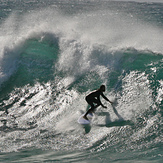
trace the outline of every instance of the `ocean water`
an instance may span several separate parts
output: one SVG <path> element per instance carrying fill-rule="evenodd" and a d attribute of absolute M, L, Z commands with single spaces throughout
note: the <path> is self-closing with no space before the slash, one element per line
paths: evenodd
<path fill-rule="evenodd" d="M 19 0 L 0 0 L 0 162 L 86 162 L 91 163 L 95 162 L 112 163 L 163 163 L 163 117 L 163 3 L 145 3 L 116 1 L 92 0 Z M 97 109 L 91 124 L 87 126 L 83 126 L 77 123 L 78 117 L 88 109 L 85 97 L 90 91 L 98 89 L 101 84 L 106 84 L 106 90 L 105 95 L 115 104 L 111 105 L 102 99 L 102 103 L 107 106 L 107 110 L 101 107 Z"/>

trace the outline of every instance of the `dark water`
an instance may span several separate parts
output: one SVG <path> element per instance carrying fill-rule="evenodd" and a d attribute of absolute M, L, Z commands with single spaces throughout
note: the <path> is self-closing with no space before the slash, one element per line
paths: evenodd
<path fill-rule="evenodd" d="M 37 0 L 29 1 L 25 0 L 15 1 L 4 1 L 0 0 L 0 7 L 0 116 L 0 162 L 7 162 L 109 162 L 163 162 L 163 129 L 162 124 L 163 110 L 163 45 L 163 3 L 155 3 L 119 2 L 95 1 L 49 1 Z M 115 102 L 113 106 L 101 99 L 103 103 L 107 106 L 107 110 L 99 106 L 90 126 L 82 126 L 77 123 L 78 118 L 87 108 L 87 104 L 84 97 L 91 91 L 98 88 L 101 84 L 105 84 L 107 88 L 105 94 L 110 100 Z"/>

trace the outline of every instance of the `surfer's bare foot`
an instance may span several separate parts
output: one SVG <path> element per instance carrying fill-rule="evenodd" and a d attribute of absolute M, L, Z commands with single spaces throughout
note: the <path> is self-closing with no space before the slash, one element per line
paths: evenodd
<path fill-rule="evenodd" d="M 87 120 L 89 119 L 85 116 L 82 117 Z"/>

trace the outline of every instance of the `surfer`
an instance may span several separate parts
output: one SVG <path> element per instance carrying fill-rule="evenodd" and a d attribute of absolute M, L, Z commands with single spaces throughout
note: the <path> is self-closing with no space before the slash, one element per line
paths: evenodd
<path fill-rule="evenodd" d="M 85 99 L 87 102 L 91 107 L 85 114 L 83 117 L 84 119 L 88 120 L 87 115 L 88 114 L 94 112 L 97 107 L 101 105 L 103 108 L 108 108 L 102 104 L 100 100 L 100 95 L 107 101 L 111 103 L 112 105 L 112 102 L 102 93 L 105 92 L 105 85 L 101 85 L 99 89 L 90 93 L 91 94 L 87 95 Z M 97 104 L 95 107 L 94 103 Z"/>

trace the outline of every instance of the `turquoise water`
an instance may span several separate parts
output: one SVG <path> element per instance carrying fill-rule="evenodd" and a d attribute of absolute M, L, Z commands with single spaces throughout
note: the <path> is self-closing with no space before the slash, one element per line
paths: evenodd
<path fill-rule="evenodd" d="M 163 100 L 163 48 L 162 44 L 163 40 L 163 3 L 112 2 L 108 1 L 67 1 L 37 0 L 29 1 L 25 0 L 17 1 L 4 1 L 0 0 L 0 47 L 0 162 L 115 162 L 119 163 L 124 162 L 163 162 L 162 112 Z M 101 84 L 105 84 L 107 88 L 105 94 L 110 100 L 115 102 L 113 106 L 101 99 L 107 109 L 99 107 L 94 116 L 91 125 L 87 126 L 82 126 L 77 123 L 78 117 L 87 110 L 87 105 L 84 97 L 91 91 L 98 88 Z"/>

